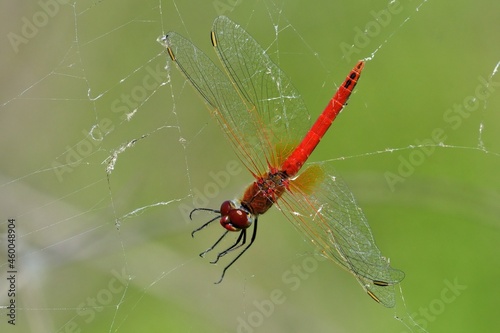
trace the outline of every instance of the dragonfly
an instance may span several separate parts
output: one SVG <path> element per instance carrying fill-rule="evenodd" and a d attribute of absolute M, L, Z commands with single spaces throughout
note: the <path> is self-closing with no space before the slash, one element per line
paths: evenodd
<path fill-rule="evenodd" d="M 219 283 L 223 280 L 227 270 L 251 247 L 256 238 L 259 217 L 275 205 L 318 249 L 322 256 L 329 258 L 354 275 L 365 291 L 373 300 L 387 307 L 393 307 L 395 303 L 394 288 L 405 276 L 401 270 L 392 268 L 388 259 L 382 255 L 375 242 L 366 218 L 349 189 L 327 163 L 305 163 L 308 158 L 345 105 L 359 79 L 365 63 L 360 60 L 347 76 L 316 121 L 310 127 L 310 118 L 304 102 L 289 78 L 271 59 L 264 49 L 239 25 L 223 15 L 215 19 L 211 33 L 211 42 L 222 66 L 218 66 L 206 54 L 187 39 L 174 31 L 161 36 L 157 39 L 165 48 L 171 60 L 203 98 L 239 159 L 255 180 L 247 187 L 240 199 L 225 200 L 218 209 L 206 208 L 196 208 L 188 215 L 192 220 L 194 212 L 203 211 L 216 215 L 194 231 L 191 236 L 218 220 L 225 230 L 221 237 L 209 248 L 199 255 L 203 256 L 213 250 L 231 232 L 240 233 L 233 244 L 219 253 L 213 263 L 233 251 L 240 251 L 223 270 Z"/>

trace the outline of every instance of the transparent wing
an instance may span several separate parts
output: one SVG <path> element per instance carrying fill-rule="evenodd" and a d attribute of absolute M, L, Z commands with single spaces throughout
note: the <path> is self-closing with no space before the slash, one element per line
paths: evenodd
<path fill-rule="evenodd" d="M 394 306 L 395 302 L 393 285 L 399 283 L 404 277 L 404 272 L 390 267 L 389 260 L 383 256 L 376 245 L 368 223 L 363 213 L 357 204 L 351 192 L 340 178 L 333 176 L 332 170 L 324 165 L 312 164 L 296 178 L 290 181 L 290 191 L 286 192 L 278 203 L 279 207 L 296 227 L 305 233 L 324 255 L 336 262 L 349 271 L 355 276 L 368 294 L 377 301 L 388 307 Z"/>
<path fill-rule="evenodd" d="M 224 16 L 220 16 L 214 21 L 213 28 L 217 54 L 229 76 L 243 98 L 255 106 L 250 117 L 248 115 L 240 114 L 243 119 L 238 122 L 244 124 L 241 131 L 247 138 L 251 137 L 254 141 L 254 145 L 257 156 L 263 156 L 270 165 L 279 167 L 291 151 L 301 140 L 310 126 L 310 118 L 305 105 L 300 95 L 284 72 L 273 62 L 262 47 L 241 27 Z M 271 147 L 277 147 L 275 151 L 269 149 Z"/>
<path fill-rule="evenodd" d="M 172 32 L 158 39 L 167 49 L 171 57 L 191 83 L 206 100 L 219 124 L 231 143 L 237 155 L 255 176 L 261 175 L 268 170 L 270 166 L 279 166 L 303 136 L 309 124 L 309 117 L 302 99 L 283 72 L 273 63 L 259 44 L 242 28 L 227 18 L 221 16 L 216 19 L 213 27 L 212 40 L 224 70 L 215 65 L 208 56 L 186 39 L 178 34 Z"/>
<path fill-rule="evenodd" d="M 241 136 L 239 132 L 240 118 L 239 114 L 245 114 L 251 112 L 255 107 L 247 101 L 241 98 L 226 74 L 218 67 L 211 60 L 204 52 L 199 49 L 191 42 L 175 32 L 169 32 L 168 34 L 159 38 L 158 41 L 166 47 L 171 58 L 193 86 L 201 95 L 207 103 L 213 115 L 231 143 L 238 156 L 251 172 L 262 171 L 261 166 L 256 164 L 252 164 L 252 157 L 255 153 L 253 148 L 249 144 L 245 144 L 245 138 Z"/>

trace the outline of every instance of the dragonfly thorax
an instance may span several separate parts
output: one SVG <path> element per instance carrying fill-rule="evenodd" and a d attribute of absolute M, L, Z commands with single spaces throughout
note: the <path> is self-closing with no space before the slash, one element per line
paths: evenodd
<path fill-rule="evenodd" d="M 286 190 L 288 188 L 289 182 L 288 176 L 284 173 L 280 171 L 272 169 L 271 171 L 256 179 L 246 190 L 241 200 L 243 206 L 248 208 L 248 211 L 255 215 L 264 214 L 281 196 Z"/>
<path fill-rule="evenodd" d="M 227 200 L 222 203 L 220 210 L 221 215 L 220 224 L 226 229 L 230 231 L 239 231 L 247 228 L 252 224 L 253 220 L 253 216 L 243 205 L 238 205 L 235 201 Z"/>

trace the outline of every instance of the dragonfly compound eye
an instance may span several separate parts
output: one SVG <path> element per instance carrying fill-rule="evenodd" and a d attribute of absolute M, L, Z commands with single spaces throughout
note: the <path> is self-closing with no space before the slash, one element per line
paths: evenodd
<path fill-rule="evenodd" d="M 220 209 L 221 216 L 226 216 L 229 214 L 230 210 L 235 209 L 235 207 L 232 201 L 227 200 L 222 203 Z"/>
<path fill-rule="evenodd" d="M 248 228 L 252 224 L 252 220 L 249 213 L 242 209 L 230 209 L 227 215 L 222 215 L 220 222 L 222 226 L 226 229 L 230 231 L 237 231 Z"/>

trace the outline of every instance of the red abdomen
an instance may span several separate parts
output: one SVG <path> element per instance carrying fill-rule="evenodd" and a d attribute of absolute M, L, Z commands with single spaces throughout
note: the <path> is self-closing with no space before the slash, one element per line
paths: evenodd
<path fill-rule="evenodd" d="M 339 88 L 322 113 L 318 118 L 299 145 L 295 149 L 282 165 L 281 170 L 287 174 L 290 177 L 294 176 L 300 169 L 315 148 L 330 126 L 335 118 L 340 112 L 346 103 L 359 78 L 364 65 L 364 61 L 359 61 L 355 67 L 351 71 L 343 83 Z"/>

